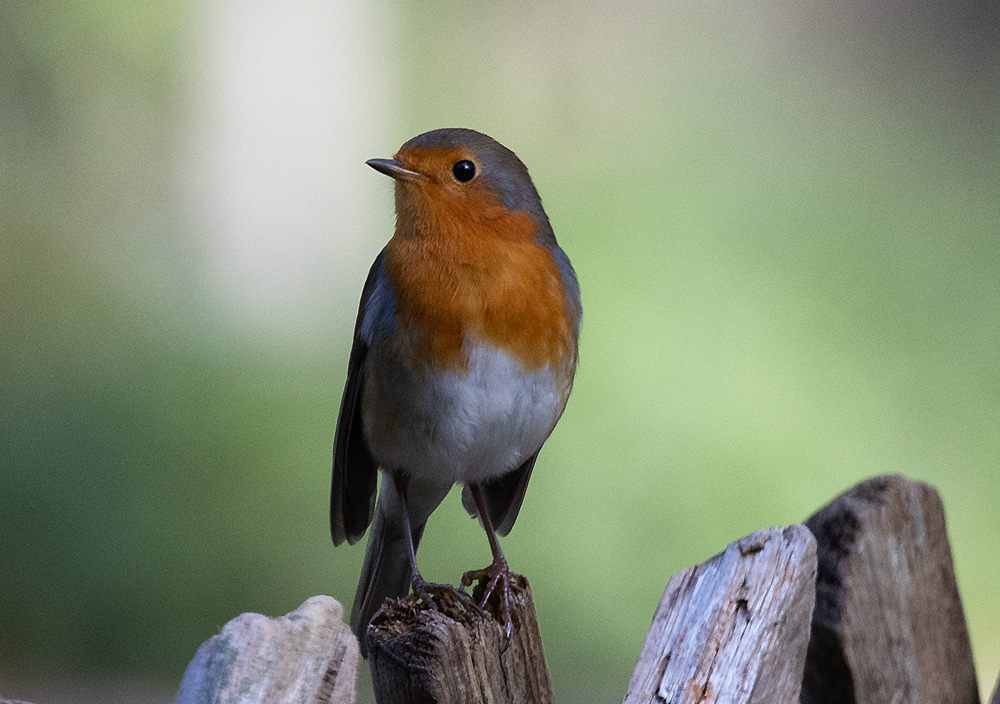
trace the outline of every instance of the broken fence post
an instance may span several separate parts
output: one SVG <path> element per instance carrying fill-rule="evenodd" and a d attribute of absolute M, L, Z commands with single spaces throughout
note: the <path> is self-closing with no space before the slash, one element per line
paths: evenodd
<path fill-rule="evenodd" d="M 817 538 L 819 562 L 816 605 L 803 688 L 802 704 L 831 704 L 849 701 L 858 704 L 979 704 L 979 698 L 969 638 L 954 573 L 942 502 L 934 487 L 897 476 L 880 476 L 858 484 L 813 515 L 806 523 Z"/>
<path fill-rule="evenodd" d="M 731 704 L 798 704 L 815 591 L 816 553 L 814 537 L 803 526 L 760 530 L 728 546 L 724 552 L 703 563 L 671 577 L 657 610 L 624 699 L 625 704 L 653 703 L 678 704 L 708 701 Z"/>
<path fill-rule="evenodd" d="M 369 661 L 376 698 L 379 704 L 400 704 L 432 701 L 441 704 L 552 704 L 553 696 L 528 580 L 513 574 L 516 579 L 515 609 L 520 621 L 509 648 L 501 627 L 493 617 L 454 600 L 431 607 L 412 596 L 393 602 L 382 614 L 377 615 L 367 632 Z M 486 608 L 496 614 L 492 597 Z"/>

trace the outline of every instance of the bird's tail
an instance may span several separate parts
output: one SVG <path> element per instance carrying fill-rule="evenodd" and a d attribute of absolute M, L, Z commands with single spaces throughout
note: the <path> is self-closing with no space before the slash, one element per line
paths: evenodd
<path fill-rule="evenodd" d="M 350 618 L 351 627 L 358 638 L 362 655 L 367 657 L 367 646 L 365 632 L 370 621 L 386 599 L 406 596 L 410 589 L 411 575 L 409 549 L 404 530 L 401 497 L 394 482 L 388 474 L 384 474 L 373 522 L 371 528 L 358 587 Z M 406 494 L 415 551 L 428 517 L 448 492 L 449 487 L 426 487 L 411 482 Z"/>

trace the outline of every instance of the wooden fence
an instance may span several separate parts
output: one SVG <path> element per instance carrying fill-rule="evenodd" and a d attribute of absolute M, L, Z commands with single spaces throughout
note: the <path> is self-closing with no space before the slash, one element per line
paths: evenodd
<path fill-rule="evenodd" d="M 896 704 L 976 704 L 980 702 L 967 629 L 954 575 L 941 500 L 933 487 L 894 476 L 872 478 L 847 491 L 801 525 L 761 530 L 729 545 L 723 552 L 672 577 L 659 604 L 630 682 L 623 686 L 625 703 Z M 436 610 L 406 599 L 396 604 L 371 628 L 370 666 L 378 704 L 405 702 L 548 704 L 553 698 L 530 591 L 525 580 L 519 592 L 521 622 L 510 648 L 505 648 L 500 628 L 492 618 L 448 603 Z M 201 647 L 186 672 L 174 704 L 353 703 L 358 651 L 339 604 L 329 597 L 312 597 L 297 611 L 276 620 L 249 613 L 234 619 Z M 1000 704 L 1000 681 L 991 702 Z"/>

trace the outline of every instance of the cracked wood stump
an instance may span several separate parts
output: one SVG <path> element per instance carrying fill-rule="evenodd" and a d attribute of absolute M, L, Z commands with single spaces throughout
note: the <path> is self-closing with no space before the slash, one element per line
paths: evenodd
<path fill-rule="evenodd" d="M 624 699 L 625 704 L 652 702 L 667 704 L 695 704 L 699 702 L 775 704 L 794 704 L 798 702 L 815 593 L 816 553 L 814 537 L 803 526 L 760 530 L 728 546 L 724 552 L 703 563 L 671 577 L 657 610 Z"/>
<path fill-rule="evenodd" d="M 897 476 L 881 476 L 862 482 L 813 515 L 806 523 L 817 538 L 819 562 L 816 605 L 803 688 L 802 704 L 979 704 L 979 696 L 969 638 L 954 573 L 942 502 L 934 487 Z"/>
<path fill-rule="evenodd" d="M 376 617 L 367 632 L 369 660 L 376 700 L 381 704 L 395 704 L 435 702 L 441 704 L 552 704 L 553 696 L 530 589 L 526 579 L 516 574 L 515 601 L 519 622 L 509 648 L 499 623 L 493 617 L 452 600 L 431 607 L 412 596 L 394 602 Z M 495 615 L 498 607 L 492 596 L 486 610 Z"/>

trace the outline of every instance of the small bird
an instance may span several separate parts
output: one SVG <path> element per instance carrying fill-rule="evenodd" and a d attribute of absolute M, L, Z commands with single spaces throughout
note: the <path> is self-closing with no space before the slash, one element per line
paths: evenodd
<path fill-rule="evenodd" d="M 486 586 L 479 607 L 498 589 L 508 642 L 513 633 L 508 566 L 495 535 L 507 535 L 517 516 L 539 451 L 561 417 L 574 383 L 582 311 L 578 280 L 567 256 L 559 246 L 527 169 L 515 153 L 486 135 L 469 129 L 438 129 L 412 138 L 390 159 L 370 159 L 366 164 L 395 180 L 395 233 L 374 261 L 363 288 L 334 443 L 330 527 L 334 544 L 357 542 L 372 525 L 350 623 L 366 654 L 365 629 L 386 598 L 405 596 L 411 587 L 416 595 L 428 600 L 436 589 L 454 589 L 424 581 L 416 565 L 416 551 L 428 518 L 456 482 L 463 484 L 463 504 L 472 516 L 478 516 L 489 540 L 493 561 L 487 568 L 464 573 L 463 587 L 485 578 Z M 385 475 L 375 504 L 378 467 Z"/>

